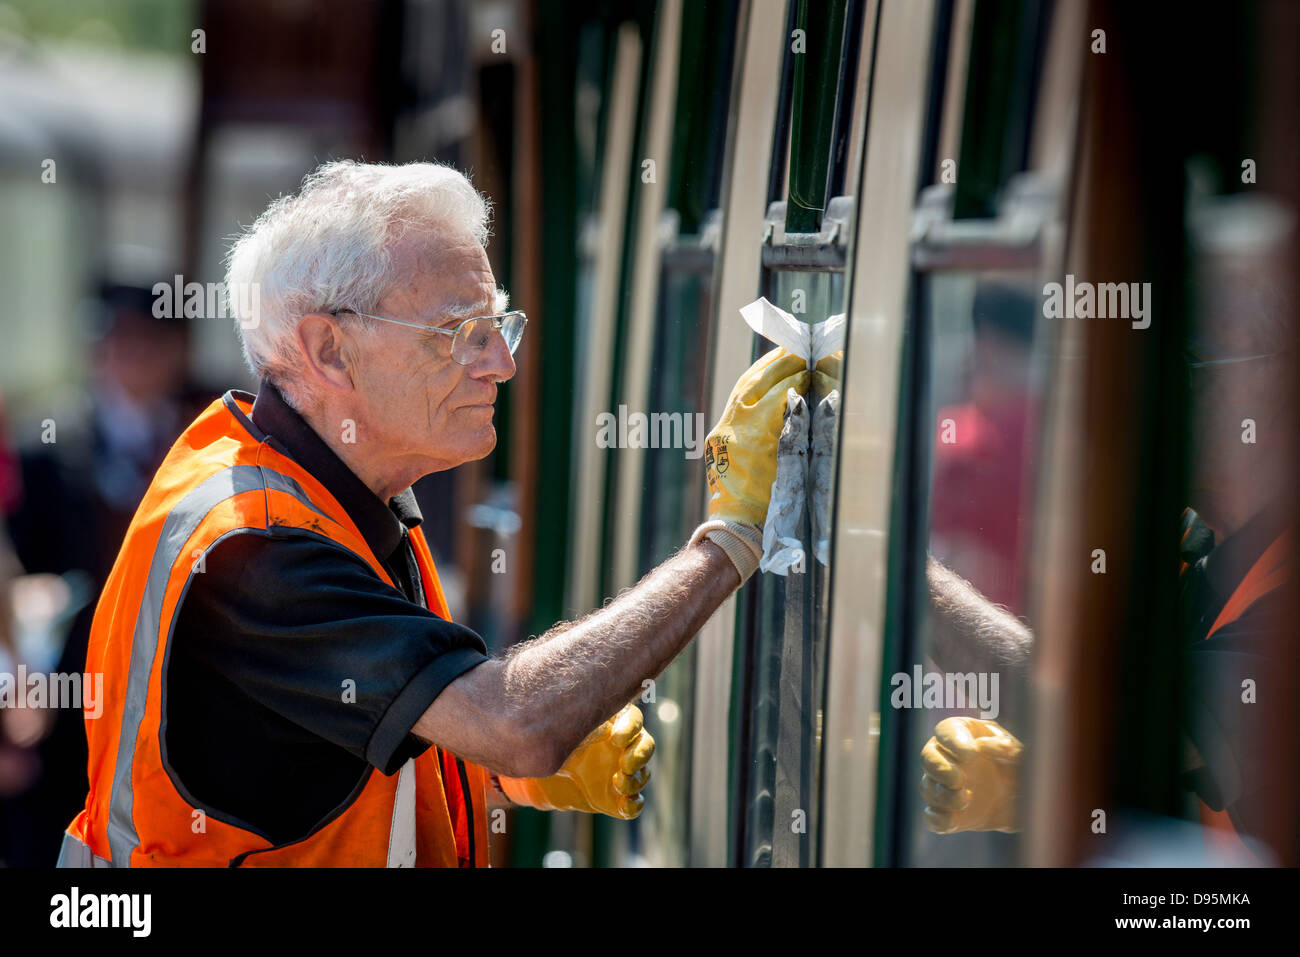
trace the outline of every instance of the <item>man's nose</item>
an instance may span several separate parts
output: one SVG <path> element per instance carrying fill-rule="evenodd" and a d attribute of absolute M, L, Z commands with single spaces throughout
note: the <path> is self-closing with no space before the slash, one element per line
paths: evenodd
<path fill-rule="evenodd" d="M 489 377 L 498 382 L 507 381 L 515 375 L 516 366 L 505 340 L 498 330 L 492 336 L 480 355 L 471 367 L 470 374 L 477 378 Z"/>

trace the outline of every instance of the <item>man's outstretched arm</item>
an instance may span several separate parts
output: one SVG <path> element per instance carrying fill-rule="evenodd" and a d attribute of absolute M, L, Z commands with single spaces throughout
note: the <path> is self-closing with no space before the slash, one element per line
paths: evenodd
<path fill-rule="evenodd" d="M 1023 622 L 1007 609 L 991 602 L 968 582 L 933 558 L 927 556 L 927 579 L 932 613 L 929 650 L 932 658 L 942 669 L 954 671 L 989 670 L 1022 671 L 1027 668 L 1033 644 L 1033 634 Z"/>
<path fill-rule="evenodd" d="M 775 349 L 758 360 L 738 381 L 721 418 L 708 438 L 705 457 L 710 519 L 686 546 L 605 607 L 572 624 L 563 625 L 459 676 L 436 698 L 413 728 L 415 734 L 502 774 L 517 777 L 547 777 L 555 772 L 584 737 L 639 693 L 644 680 L 658 676 L 757 564 L 760 535 L 776 470 L 776 454 L 788 389 L 807 392 L 809 380 L 805 360 Z"/>
<path fill-rule="evenodd" d="M 507 775 L 538 778 L 553 774 L 584 736 L 641 692 L 643 680 L 658 676 L 741 582 L 738 571 L 722 550 L 707 539 L 683 549 L 599 611 L 511 649 L 504 658 L 486 661 L 448 685 L 416 724 L 414 733 L 449 748 L 457 754 Z"/>

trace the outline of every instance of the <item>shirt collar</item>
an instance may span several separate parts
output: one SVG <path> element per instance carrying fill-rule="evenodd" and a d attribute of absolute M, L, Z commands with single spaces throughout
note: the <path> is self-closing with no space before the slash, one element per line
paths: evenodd
<path fill-rule="evenodd" d="M 1226 600 L 1242 581 L 1255 563 L 1285 528 L 1280 508 L 1276 505 L 1264 508 L 1231 535 L 1216 545 L 1207 555 L 1205 561 L 1207 579 L 1216 592 Z"/>
<path fill-rule="evenodd" d="M 1181 557 L 1188 565 L 1182 588 L 1186 625 L 1197 638 L 1203 637 L 1228 600 L 1264 552 L 1287 526 L 1281 503 L 1275 503 L 1262 509 L 1231 535 L 1216 544 L 1214 531 L 1190 508 L 1184 511 Z"/>
<path fill-rule="evenodd" d="M 352 519 L 376 556 L 385 561 L 400 547 L 405 530 L 421 525 L 422 517 L 412 489 L 408 488 L 385 505 L 347 466 L 299 413 L 290 407 L 274 385 L 264 380 L 260 386 L 250 415 L 256 427 L 267 434 L 273 444 L 313 475 L 339 503 Z"/>

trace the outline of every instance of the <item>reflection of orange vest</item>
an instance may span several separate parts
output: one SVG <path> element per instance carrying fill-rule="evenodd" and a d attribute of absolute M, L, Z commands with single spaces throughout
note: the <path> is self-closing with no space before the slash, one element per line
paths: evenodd
<path fill-rule="evenodd" d="M 1256 561 L 1229 597 L 1206 635 L 1207 639 L 1214 636 L 1217 631 L 1237 620 L 1258 600 L 1285 583 L 1289 574 L 1289 563 L 1291 547 L 1291 535 L 1288 530 L 1277 537 Z M 1201 802 L 1201 823 L 1209 830 L 1206 836 L 1226 850 L 1240 850 L 1244 846 L 1226 809 L 1218 811 Z"/>
<path fill-rule="evenodd" d="M 85 806 L 65 833 L 60 866 L 487 866 L 488 840 L 485 804 L 488 771 L 432 747 L 390 777 L 371 769 L 348 803 L 299 841 L 277 847 L 260 835 L 189 804 L 163 754 L 167 655 L 177 613 L 191 576 L 202 571 L 202 556 L 225 536 L 237 532 L 275 536 L 277 526 L 304 529 L 357 553 L 388 585 L 394 584 L 340 504 L 303 467 L 273 448 L 249 418 L 252 397 L 229 395 L 209 406 L 181 436 L 160 467 L 129 528 L 98 605 L 92 626 L 86 671 L 104 674 L 102 716 L 87 720 L 90 789 Z M 420 528 L 409 532 L 431 611 L 450 618 L 434 565 Z"/>

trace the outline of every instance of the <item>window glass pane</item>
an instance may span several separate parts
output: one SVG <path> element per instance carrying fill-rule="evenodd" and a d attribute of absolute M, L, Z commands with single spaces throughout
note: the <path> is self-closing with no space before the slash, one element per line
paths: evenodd
<path fill-rule="evenodd" d="M 730 99 L 738 6 L 737 0 L 703 0 L 683 5 L 682 15 L 668 195 L 656 238 L 659 249 L 638 248 L 636 256 L 655 256 L 659 265 L 647 399 L 650 415 L 667 415 L 669 441 L 643 450 L 637 565 L 642 574 L 664 561 L 684 543 L 706 512 L 701 477 L 704 439 L 711 425 L 706 378 L 715 265 L 714 249 L 723 161 Z M 654 866 L 686 866 L 689 862 L 694 679 L 696 648 L 694 643 L 656 679 L 651 701 L 644 693 L 637 703 L 657 744 L 645 812 L 631 827 L 623 828 L 632 850 Z"/>
<path fill-rule="evenodd" d="M 995 215 L 999 193 L 1013 174 L 1027 167 L 1030 130 L 1026 118 L 1032 116 L 1042 53 L 1049 18 L 1048 4 L 1031 0 L 1023 3 L 976 3 L 971 39 L 963 123 L 962 151 L 959 159 L 954 218 L 986 218 Z"/>
<path fill-rule="evenodd" d="M 827 176 L 830 166 L 839 84 L 842 70 L 841 49 L 845 22 L 846 0 L 826 0 L 819 2 L 798 0 L 798 28 L 792 39 L 790 56 L 794 57 L 789 199 L 786 227 L 789 232 L 817 232 L 826 200 Z"/>
<path fill-rule="evenodd" d="M 745 736 L 745 758 L 741 768 L 742 834 L 741 863 L 747 866 L 811 866 L 815 857 L 827 614 L 827 568 L 812 555 L 812 482 L 808 482 L 801 525 L 805 556 L 802 569 L 796 564 L 787 575 L 759 574 L 750 582 L 739 622 L 737 656 L 746 656 L 748 680 L 742 723 Z M 843 272 L 779 271 L 767 272 L 765 296 L 803 322 L 816 323 L 842 311 L 845 281 Z M 755 351 L 760 355 L 775 346 L 759 339 Z"/>
<path fill-rule="evenodd" d="M 650 409 L 682 415 L 683 446 L 646 449 L 646 478 L 643 502 L 641 568 L 653 568 L 670 556 L 690 534 L 703 510 L 703 485 L 698 480 L 704 436 L 711 425 L 702 404 L 708 335 L 712 258 L 710 254 L 700 269 L 664 269 L 661 280 L 652 367 Z"/>
<path fill-rule="evenodd" d="M 651 569 L 669 557 L 689 536 L 704 511 L 704 490 L 699 478 L 704 437 L 712 423 L 707 421 L 704 381 L 713 256 L 709 251 L 697 249 L 667 249 L 660 279 L 651 380 L 650 409 L 681 415 L 683 446 L 646 449 L 645 480 L 642 508 L 640 568 Z M 689 843 L 688 821 L 695 652 L 694 643 L 656 681 L 653 701 L 637 701 L 656 740 L 653 795 L 637 824 L 637 838 L 654 866 L 686 866 Z"/>
<path fill-rule="evenodd" d="M 1041 291 L 1033 275 L 937 273 L 920 280 L 920 308 L 928 327 L 928 364 L 915 425 L 922 442 L 929 433 L 928 496 L 925 500 L 926 575 L 916 575 L 920 625 L 887 689 L 890 705 L 884 720 L 897 722 L 903 744 L 900 766 L 900 863 L 912 865 L 1008 865 L 1017 862 L 1017 835 L 993 830 L 938 834 L 927 828 L 922 809 L 929 803 L 914 783 L 923 779 L 922 752 L 943 720 L 962 716 L 996 723 L 974 726 L 988 732 L 1000 727 L 1023 742 L 1026 736 L 1025 674 L 1032 624 L 1025 619 L 1035 472 L 1039 457 L 1038 427 L 1044 413 L 1044 391 L 1035 350 L 1041 334 Z M 969 824 L 979 808 L 971 807 L 956 812 L 953 821 Z M 1006 821 L 997 815 L 988 822 L 1020 826 L 1008 804 Z"/>
<path fill-rule="evenodd" d="M 816 534 L 828 535 L 834 459 L 839 424 L 817 412 L 817 397 L 809 396 L 803 506 L 795 524 L 803 555 L 785 574 L 761 571 L 742 589 L 737 606 L 732 713 L 735 718 L 733 780 L 737 826 L 732 833 L 732 860 L 743 866 L 811 866 L 817 864 L 817 823 L 828 608 L 826 593 L 832 542 L 818 552 Z M 845 311 L 846 234 L 828 229 L 827 214 L 839 204 L 852 206 L 852 197 L 835 197 L 830 186 L 844 182 L 842 165 L 856 93 L 868 87 L 857 82 L 864 11 L 854 0 L 791 3 L 790 42 L 784 57 L 781 98 L 777 110 L 771 183 L 788 182 L 773 194 L 779 202 L 769 208 L 769 235 L 763 251 L 762 295 L 800 321 L 815 325 Z M 755 336 L 752 359 L 776 347 Z M 788 147 L 788 178 L 782 161 Z M 818 460 L 830 469 L 817 471 Z M 842 209 L 834 217 L 843 223 Z"/>

